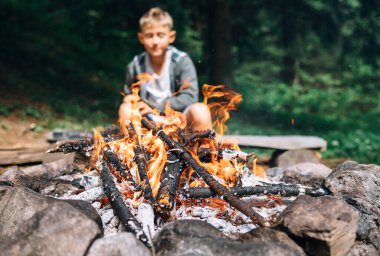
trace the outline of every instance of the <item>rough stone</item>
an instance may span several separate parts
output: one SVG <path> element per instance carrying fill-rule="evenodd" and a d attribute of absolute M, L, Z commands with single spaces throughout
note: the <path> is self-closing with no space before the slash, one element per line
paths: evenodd
<path fill-rule="evenodd" d="M 112 235 L 95 240 L 95 241 L 89 249 L 87 256 L 101 256 L 105 255 L 110 256 L 127 256 L 131 255 L 138 256 L 144 256 L 151 255 L 150 250 L 145 247 L 144 244 L 139 241 L 133 234 L 124 232 Z"/>
<path fill-rule="evenodd" d="M 259 227 L 249 232 L 241 234 L 237 234 L 237 240 L 244 242 L 274 242 L 287 245 L 295 251 L 300 255 L 306 255 L 302 248 L 290 238 L 289 237 L 286 233 L 272 229 L 266 228 L 261 228 Z"/>
<path fill-rule="evenodd" d="M 298 149 L 300 150 L 292 150 L 286 151 L 275 157 L 274 161 L 274 165 L 280 167 L 284 168 L 300 163 L 308 162 L 309 163 L 319 163 L 319 157 L 318 159 L 317 154 L 315 151 L 303 149 Z"/>
<path fill-rule="evenodd" d="M 90 219 L 94 221 L 99 227 L 102 233 L 103 231 L 103 223 L 101 218 L 98 213 L 95 209 L 90 203 L 80 200 L 63 200 L 63 199 L 59 201 L 62 201 L 68 203 L 74 207 L 79 210 L 84 214 Z"/>
<path fill-rule="evenodd" d="M 282 243 L 270 242 L 243 242 L 230 239 L 211 225 L 202 221 L 196 220 L 182 220 L 173 222 L 164 227 L 159 233 L 155 235 L 153 242 L 157 256 L 164 255 L 228 255 L 234 256 L 257 255 L 302 255 L 288 246 Z"/>
<path fill-rule="evenodd" d="M 380 217 L 380 166 L 371 164 L 369 165 L 361 164 L 351 161 L 347 161 L 337 167 L 336 170 L 329 175 L 326 181 L 326 187 L 332 192 L 334 196 L 341 196 L 350 204 L 351 204 L 361 212 L 368 214 L 375 214 Z"/>
<path fill-rule="evenodd" d="M 301 184 L 309 186 L 313 186 L 314 185 L 319 186 L 323 184 L 325 180 L 332 171 L 331 169 L 326 166 L 322 164 L 316 163 L 301 163 L 285 168 L 283 175 L 282 180 L 287 183 L 297 184 Z"/>
<path fill-rule="evenodd" d="M 280 215 L 278 223 L 278 228 L 288 233 L 305 251 L 309 255 L 346 255 L 353 244 L 356 236 L 357 225 L 359 217 L 358 212 L 353 208 L 340 199 L 329 196 L 315 198 L 304 195 L 299 197 Z"/>
<path fill-rule="evenodd" d="M 2 237 L 0 245 L 0 251 L 6 255 L 84 255 L 88 247 L 95 238 L 101 234 L 98 225 L 81 211 L 66 202 L 40 195 L 29 189 L 24 187 L 1 187 L 0 208 L 0 237 Z"/>
<path fill-rule="evenodd" d="M 330 174 L 326 181 L 326 187 L 336 196 L 342 197 L 348 203 L 357 209 L 361 214 L 360 220 L 358 224 L 358 228 L 357 235 L 358 239 L 374 245 L 377 250 L 380 251 L 380 166 L 372 164 L 367 165 L 358 163 L 351 161 L 347 161 L 337 167 L 335 171 Z"/>
<path fill-rule="evenodd" d="M 73 186 L 72 186 L 70 181 L 57 178 L 59 176 L 73 172 L 73 167 L 72 163 L 65 159 L 61 159 L 47 164 L 41 164 L 26 168 L 22 170 L 16 167 L 8 168 L 0 177 L 0 181 L 9 181 L 16 185 L 20 186 L 24 186 L 29 188 L 37 192 L 44 194 L 63 194 L 65 191 L 72 190 Z"/>

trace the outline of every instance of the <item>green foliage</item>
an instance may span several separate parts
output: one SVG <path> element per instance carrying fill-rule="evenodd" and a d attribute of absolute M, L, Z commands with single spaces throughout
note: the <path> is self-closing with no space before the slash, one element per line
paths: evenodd
<path fill-rule="evenodd" d="M 12 104 L 5 104 L 0 101 L 0 115 L 8 116 L 9 115 L 14 111 L 14 105 Z"/>

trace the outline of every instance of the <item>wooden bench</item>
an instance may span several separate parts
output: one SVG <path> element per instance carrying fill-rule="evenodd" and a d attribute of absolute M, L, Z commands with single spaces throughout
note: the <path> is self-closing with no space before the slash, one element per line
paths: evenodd
<path fill-rule="evenodd" d="M 311 149 L 314 150 L 325 150 L 327 147 L 327 142 L 323 139 L 319 137 L 313 136 L 290 135 L 288 136 L 264 136 L 242 135 L 231 135 L 227 136 L 223 136 L 221 141 L 236 141 L 240 147 L 247 147 L 268 149 L 281 150 Z"/>

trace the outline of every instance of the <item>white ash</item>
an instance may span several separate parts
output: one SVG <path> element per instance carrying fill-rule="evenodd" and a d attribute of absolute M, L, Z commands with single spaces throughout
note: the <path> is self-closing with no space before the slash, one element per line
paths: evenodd
<path fill-rule="evenodd" d="M 108 208 L 110 209 L 106 209 L 101 212 L 101 216 L 100 216 L 102 220 L 102 222 L 106 225 L 110 223 L 113 217 L 115 217 L 114 213 L 112 208 Z"/>
<path fill-rule="evenodd" d="M 148 237 L 148 238 L 153 237 L 155 233 L 154 222 L 154 213 L 153 209 L 151 205 L 145 203 L 141 203 L 138 207 L 138 210 L 137 219 L 142 225 L 144 232 Z"/>
<path fill-rule="evenodd" d="M 120 220 L 119 220 L 118 216 L 114 216 L 111 221 L 111 223 L 110 221 L 111 226 L 116 227 L 120 224 Z"/>
<path fill-rule="evenodd" d="M 105 195 L 102 188 L 100 187 L 95 187 L 84 191 L 78 194 L 65 194 L 65 195 L 61 197 L 61 199 L 65 199 L 82 200 L 88 202 L 92 202 L 97 200 L 104 196 L 106 196 Z"/>
<path fill-rule="evenodd" d="M 100 177 L 98 176 L 94 176 L 84 175 L 79 182 L 79 184 L 85 188 L 86 190 L 94 187 L 98 187 L 100 184 Z"/>
<path fill-rule="evenodd" d="M 91 204 L 96 210 L 100 210 L 101 206 L 101 203 L 97 201 L 96 201 Z"/>

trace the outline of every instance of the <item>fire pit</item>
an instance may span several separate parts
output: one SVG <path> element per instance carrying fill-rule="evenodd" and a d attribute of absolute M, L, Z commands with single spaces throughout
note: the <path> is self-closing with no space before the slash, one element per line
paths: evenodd
<path fill-rule="evenodd" d="M 249 198 L 253 195 L 277 195 L 290 197 L 305 194 L 320 196 L 327 194 L 326 190 L 279 184 L 268 184 L 264 172 L 258 173 L 254 165 L 250 170 L 247 165 L 248 161 L 255 163 L 255 154 L 248 154 L 240 150 L 236 143 L 219 141 L 215 137 L 223 135 L 225 124 L 229 117 L 229 111 L 236 108 L 236 103 L 241 101 L 241 96 L 220 86 L 211 86 L 205 85 L 203 91 L 207 103 L 215 119 L 216 132 L 208 130 L 204 131 L 192 131 L 183 127 L 178 113 L 167 107 L 165 116 L 160 116 L 160 122 L 153 122 L 145 117 L 141 117 L 137 109 L 131 121 L 120 120 L 121 125 L 120 132 L 112 133 L 94 131 L 94 138 L 59 142 L 57 147 L 48 152 L 78 152 L 90 154 L 92 166 L 98 170 L 103 188 L 109 202 L 127 231 L 133 232 L 147 247 L 151 246 L 149 237 L 161 227 L 157 223 L 165 223 L 179 219 L 194 218 L 203 219 L 226 232 L 246 232 L 258 226 L 270 226 L 279 212 L 285 207 L 282 200 L 274 196 L 269 199 Z M 135 218 L 141 211 L 146 211 L 151 220 L 143 220 L 152 224 L 141 223 Z M 278 208 L 269 213 L 264 205 L 270 204 Z M 137 95 L 139 87 L 133 87 L 132 91 Z"/>
<path fill-rule="evenodd" d="M 283 171 L 283 175 L 301 175 L 279 179 L 278 170 L 272 171 L 273 179 L 267 178 L 263 168 L 256 165 L 256 154 L 241 151 L 236 143 L 220 140 L 230 112 L 241 99 L 240 95 L 220 87 L 205 86 L 204 91 L 205 101 L 209 106 L 215 119 L 215 131 L 193 131 L 185 128 L 176 112 L 167 107 L 165 115 L 156 112 L 154 120 L 139 115 L 137 110 L 131 121 L 120 120 L 121 125 L 100 131 L 95 129 L 93 135 L 83 139 L 60 141 L 49 153 L 76 153 L 74 165 L 63 160 L 22 170 L 10 169 L 0 176 L 0 234 L 6 238 L 0 245 L 0 250 L 10 253 L 25 255 L 40 250 L 50 254 L 106 255 L 118 253 L 124 254 L 132 252 L 136 255 L 199 255 L 306 255 L 353 255 L 376 255 L 380 246 L 378 239 L 380 233 L 378 226 L 380 216 L 378 200 L 380 176 L 380 167 L 347 162 L 333 172 L 326 167 L 313 163 L 304 163 L 292 166 Z M 86 170 L 78 165 L 82 162 L 89 166 Z M 314 187 L 297 184 L 305 181 Z M 318 174 L 310 178 L 314 170 Z M 137 94 L 137 87 L 131 91 Z"/>

